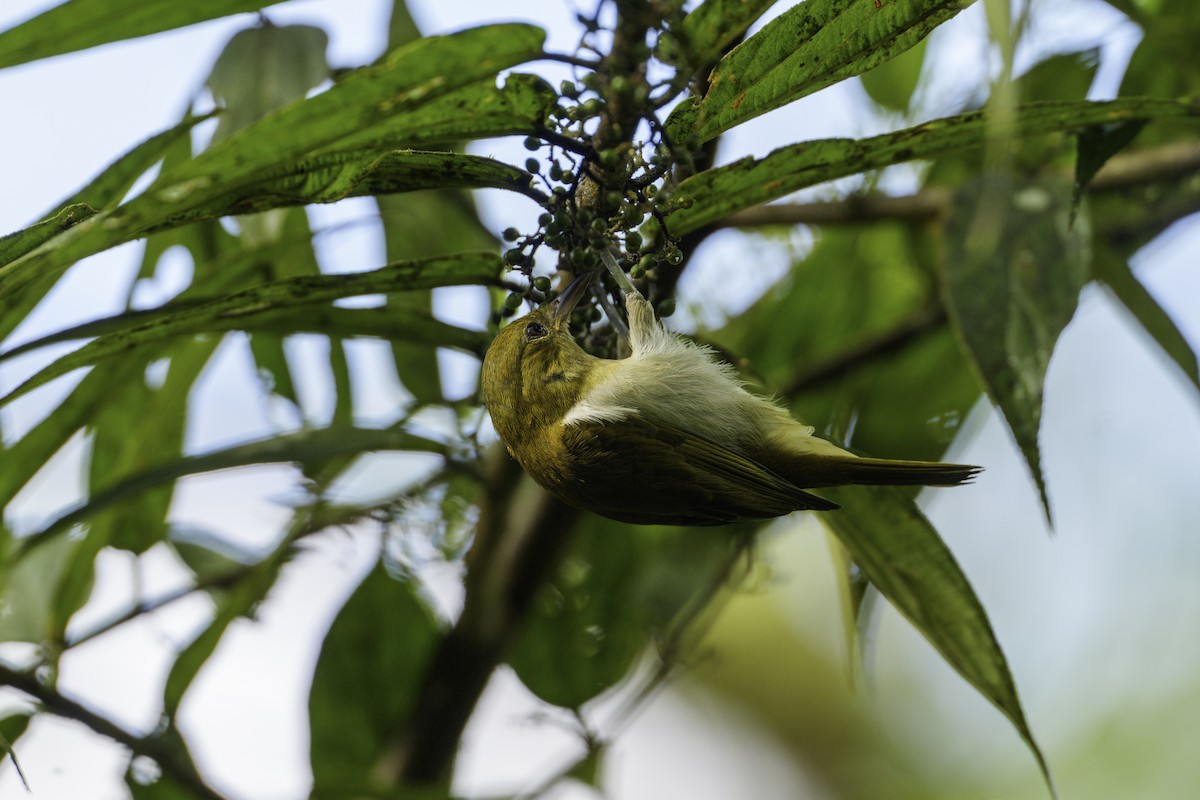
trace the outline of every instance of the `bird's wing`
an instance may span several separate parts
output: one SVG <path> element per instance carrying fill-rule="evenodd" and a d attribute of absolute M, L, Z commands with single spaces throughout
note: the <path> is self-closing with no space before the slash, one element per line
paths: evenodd
<path fill-rule="evenodd" d="M 750 458 L 686 430 L 631 414 L 618 422 L 593 421 L 568 424 L 562 433 L 569 466 L 560 476 L 571 485 L 562 487 L 562 493 L 584 507 L 618 520 L 644 524 L 719 525 L 743 519 L 760 519 L 778 516 L 800 509 L 830 510 L 838 507 L 835 503 L 804 491 Z"/>

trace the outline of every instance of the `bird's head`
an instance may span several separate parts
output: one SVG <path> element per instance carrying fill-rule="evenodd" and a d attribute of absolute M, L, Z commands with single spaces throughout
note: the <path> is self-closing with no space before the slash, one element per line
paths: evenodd
<path fill-rule="evenodd" d="M 589 276 L 581 275 L 572 282 L 557 300 L 511 322 L 493 340 L 484 358 L 481 381 L 483 398 L 499 435 L 514 452 L 528 445 L 538 432 L 562 418 L 581 396 L 590 373 L 599 359 L 585 352 L 574 339 L 569 330 L 569 319 L 574 308 L 587 291 Z"/>

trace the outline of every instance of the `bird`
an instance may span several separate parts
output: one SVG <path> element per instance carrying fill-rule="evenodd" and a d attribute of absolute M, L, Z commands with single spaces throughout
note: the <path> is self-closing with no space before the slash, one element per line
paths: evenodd
<path fill-rule="evenodd" d="M 718 359 L 712 349 L 665 330 L 647 299 L 626 280 L 624 294 L 631 354 L 621 359 L 600 358 L 585 351 L 568 330 L 571 313 L 590 287 L 589 274 L 578 276 L 557 298 L 501 328 L 485 354 L 481 376 L 482 397 L 496 431 L 510 453 L 537 483 L 566 503 L 622 522 L 644 525 L 710 526 L 777 517 L 797 510 L 834 511 L 839 505 L 808 490 L 851 484 L 951 486 L 971 481 L 982 469 L 971 465 L 861 457 L 819 437 L 775 402 L 748 390 L 731 365 Z"/>

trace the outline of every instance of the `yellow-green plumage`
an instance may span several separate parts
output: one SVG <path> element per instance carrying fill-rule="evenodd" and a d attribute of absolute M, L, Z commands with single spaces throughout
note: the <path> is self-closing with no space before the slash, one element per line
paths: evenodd
<path fill-rule="evenodd" d="M 633 523 L 710 525 L 778 516 L 799 509 L 828 510 L 838 506 L 804 489 L 850 484 L 956 485 L 972 478 L 979 468 L 963 465 L 861 458 L 820 438 L 777 405 L 745 390 L 730 366 L 716 360 L 710 350 L 664 331 L 648 302 L 636 291 L 625 295 L 632 355 L 619 361 L 588 355 L 571 337 L 566 322 L 580 293 L 578 285 L 559 301 L 516 320 L 498 334 L 483 361 L 482 389 L 494 426 L 512 454 L 541 485 L 565 501 L 612 518 Z"/>

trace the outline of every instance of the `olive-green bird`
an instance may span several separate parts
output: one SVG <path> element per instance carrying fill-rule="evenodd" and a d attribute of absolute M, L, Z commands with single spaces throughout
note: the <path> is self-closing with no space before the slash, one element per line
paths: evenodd
<path fill-rule="evenodd" d="M 713 525 L 779 516 L 798 509 L 831 510 L 838 504 L 804 490 L 849 484 L 957 485 L 974 477 L 980 468 L 966 465 L 859 457 L 820 438 L 774 403 L 745 390 L 730 365 L 717 361 L 709 349 L 667 332 L 655 317 L 650 303 L 636 290 L 625 293 L 632 355 L 618 360 L 598 358 L 585 352 L 568 333 L 568 318 L 589 284 L 582 275 L 556 301 L 510 323 L 494 339 L 483 362 L 482 389 L 495 429 L 519 463 L 540 485 L 567 503 L 621 521 L 639 524 Z"/>

